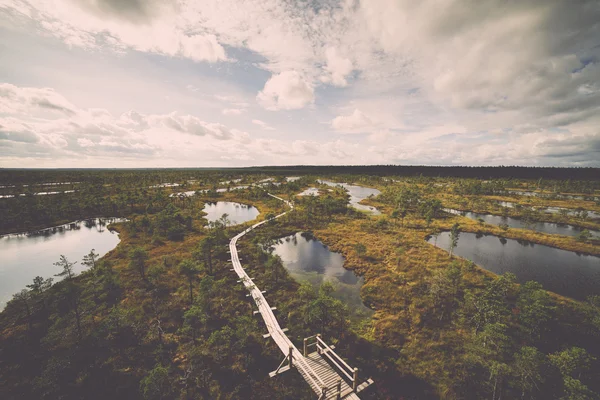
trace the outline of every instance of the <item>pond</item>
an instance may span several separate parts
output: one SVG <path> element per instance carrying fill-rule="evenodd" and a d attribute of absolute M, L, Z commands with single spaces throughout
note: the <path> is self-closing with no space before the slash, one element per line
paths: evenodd
<path fill-rule="evenodd" d="M 563 210 L 567 210 L 567 214 L 571 216 L 579 216 L 583 209 L 572 209 L 560 207 L 555 207 L 551 206 L 545 207 L 542 206 L 538 207 L 532 207 L 535 209 L 542 212 L 550 213 L 554 214 L 559 213 Z M 593 219 L 600 219 L 600 212 L 593 211 L 589 210 L 585 210 L 587 213 L 587 217 Z M 503 207 L 511 208 L 515 208 L 516 203 L 512 202 L 502 201 L 498 201 L 498 204 Z"/>
<path fill-rule="evenodd" d="M 360 297 L 360 289 L 364 283 L 364 279 L 355 275 L 353 271 L 348 270 L 343 267 L 345 261 L 342 255 L 331 251 L 322 243 L 309 233 L 302 232 L 282 238 L 274 247 L 274 253 L 280 256 L 284 266 L 293 278 L 299 281 L 306 281 L 317 287 L 325 281 L 330 281 L 336 289 L 333 295 L 344 302 L 355 317 L 369 317 L 374 312 L 364 305 Z"/>
<path fill-rule="evenodd" d="M 0 237 L 0 253 L 2 260 L 0 267 L 0 309 L 3 309 L 7 301 L 11 299 L 13 294 L 25 288 L 27 284 L 31 284 L 34 277 L 39 276 L 49 278 L 62 271 L 52 263 L 59 261 L 60 255 L 64 255 L 72 262 L 78 261 L 74 269 L 78 273 L 84 270 L 80 260 L 92 249 L 101 256 L 105 254 L 116 247 L 120 240 L 117 233 L 107 230 L 106 225 L 111 222 L 119 222 L 125 220 L 116 218 L 99 218 L 85 221 L 80 221 L 65 225 L 34 232 L 7 235 Z M 54 276 L 55 282 L 59 279 Z"/>
<path fill-rule="evenodd" d="M 519 284 L 532 280 L 541 283 L 545 289 L 559 294 L 577 299 L 584 300 L 587 296 L 600 294 L 600 257 L 586 255 L 520 240 L 506 239 L 491 235 L 479 235 L 472 233 L 462 232 L 459 237 L 458 246 L 453 250 L 455 254 L 470 260 L 485 269 L 498 274 L 509 272 L 516 274 Z M 450 232 L 442 232 L 436 240 L 434 237 L 428 238 L 428 242 L 448 251 L 450 240 Z"/>
<path fill-rule="evenodd" d="M 209 222 L 213 222 L 221 218 L 226 213 L 230 222 L 233 225 L 239 224 L 256 219 L 259 214 L 259 210 L 253 206 L 233 202 L 222 201 L 205 203 L 203 211 L 207 213 L 205 217 Z"/>
<path fill-rule="evenodd" d="M 298 196 L 319 196 L 319 189 L 317 188 L 311 187 L 298 194 Z"/>
<path fill-rule="evenodd" d="M 347 190 L 350 196 L 350 204 L 356 209 L 360 211 L 364 211 L 369 213 L 373 215 L 380 215 L 381 213 L 375 207 L 359 204 L 359 202 L 371 196 L 378 196 L 381 192 L 377 189 L 348 184 L 346 183 L 337 183 L 323 180 L 319 180 L 318 182 L 332 187 L 341 186 Z"/>
<path fill-rule="evenodd" d="M 472 212 L 468 212 L 451 209 L 444 209 L 444 211 L 457 215 L 461 215 L 474 220 L 482 219 L 486 223 L 494 225 L 507 224 L 510 228 L 527 229 L 549 234 L 555 234 L 569 236 L 576 236 L 586 229 L 576 226 L 565 224 L 542 222 L 527 222 L 521 219 L 487 214 L 481 214 Z M 587 229 L 592 235 L 600 237 L 600 231 L 589 229 Z"/>

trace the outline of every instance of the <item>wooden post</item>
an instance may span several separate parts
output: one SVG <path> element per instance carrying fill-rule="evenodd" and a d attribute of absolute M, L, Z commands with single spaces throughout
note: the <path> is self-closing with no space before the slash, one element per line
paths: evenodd
<path fill-rule="evenodd" d="M 353 379 L 353 391 L 356 392 L 358 381 L 358 368 L 354 368 Z"/>
<path fill-rule="evenodd" d="M 319 348 L 320 344 L 319 343 L 319 339 L 321 338 L 321 334 L 317 334 L 316 336 L 317 336 L 316 346 L 318 354 L 319 354 L 320 356 L 321 352 Z"/>
<path fill-rule="evenodd" d="M 341 379 L 339 379 L 337 385 L 337 395 L 336 399 L 339 400 L 341 399 L 341 381 L 342 383 Z"/>
<path fill-rule="evenodd" d="M 303 353 L 304 357 L 307 357 L 307 338 L 304 338 L 303 343 Z"/>
<path fill-rule="evenodd" d="M 289 360 L 289 364 L 290 370 L 293 366 L 293 347 L 291 346 L 289 346 L 289 354 L 288 356 Z"/>
<path fill-rule="evenodd" d="M 322 386 L 321 391 L 322 389 L 322 393 L 321 395 L 323 399 L 326 399 L 327 397 L 327 388 L 326 386 Z"/>

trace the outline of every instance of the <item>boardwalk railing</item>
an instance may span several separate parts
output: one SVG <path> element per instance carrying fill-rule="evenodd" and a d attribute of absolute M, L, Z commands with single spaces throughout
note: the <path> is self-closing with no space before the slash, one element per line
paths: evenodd
<path fill-rule="evenodd" d="M 324 342 L 320 334 L 317 334 L 304 339 L 304 356 L 306 357 L 310 352 L 310 348 L 314 346 L 316 350 L 322 357 L 326 357 L 337 369 L 340 372 L 345 376 L 352 385 L 352 390 L 356 393 L 358 385 L 358 368 L 352 368 L 335 352 L 333 348 Z"/>

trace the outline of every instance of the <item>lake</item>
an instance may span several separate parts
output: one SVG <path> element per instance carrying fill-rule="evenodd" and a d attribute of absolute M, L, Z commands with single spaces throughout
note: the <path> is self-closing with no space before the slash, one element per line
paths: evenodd
<path fill-rule="evenodd" d="M 274 253 L 280 256 L 284 266 L 293 278 L 299 281 L 308 281 L 316 288 L 325 281 L 330 281 L 336 289 L 333 295 L 343 301 L 348 307 L 352 314 L 362 317 L 372 316 L 373 311 L 364 305 L 360 297 L 360 289 L 364 282 L 363 278 L 355 275 L 353 271 L 348 270 L 343 267 L 345 261 L 343 256 L 339 253 L 331 252 L 324 244 L 308 233 L 297 233 L 280 239 L 274 247 Z"/>
<path fill-rule="evenodd" d="M 0 253 L 2 261 L 0 265 L 0 309 L 3 309 L 7 301 L 11 299 L 13 294 L 25 288 L 26 284 L 31 284 L 34 277 L 39 276 L 48 278 L 62 271 L 52 263 L 59 261 L 60 255 L 64 255 L 72 262 L 76 261 L 75 270 L 78 274 L 85 269 L 81 264 L 82 258 L 93 248 L 101 257 L 116 247 L 120 240 L 117 233 L 109 231 L 106 227 L 107 223 L 123 221 L 123 219 L 111 218 L 101 218 L 77 222 L 33 233 L 21 234 L 11 234 L 0 237 Z"/>
<path fill-rule="evenodd" d="M 256 207 L 233 202 L 221 201 L 217 202 L 213 202 L 205 203 L 205 207 L 202 210 L 208 214 L 205 218 L 210 222 L 213 222 L 221 218 L 223 214 L 228 214 L 228 217 L 232 225 L 240 224 L 249 221 L 256 219 L 260 212 Z"/>
<path fill-rule="evenodd" d="M 479 235 L 462 231 L 459 238 L 458 245 L 455 249 L 454 254 L 470 260 L 485 269 L 498 274 L 509 272 L 516 274 L 519 283 L 534 280 L 542 284 L 545 289 L 559 294 L 577 299 L 584 300 L 587 296 L 600 294 L 600 257 L 579 254 L 569 251 L 524 241 L 502 238 L 492 235 Z M 450 232 L 442 232 L 437 239 L 437 246 L 448 251 L 450 240 Z M 432 244 L 436 241 L 432 236 L 427 241 Z"/>
<path fill-rule="evenodd" d="M 555 234 L 569 236 L 576 236 L 586 229 L 581 227 L 565 224 L 542 222 L 527 222 L 521 219 L 500 216 L 488 214 L 483 214 L 472 212 L 468 212 L 450 209 L 444 209 L 444 211 L 457 215 L 461 215 L 474 220 L 483 219 L 485 223 L 494 225 L 507 224 L 510 228 L 527 229 L 550 234 Z M 587 229 L 594 236 L 600 237 L 600 231 L 589 229 Z"/>
<path fill-rule="evenodd" d="M 378 196 L 381 192 L 377 189 L 343 183 L 337 183 L 323 180 L 319 180 L 318 182 L 332 187 L 341 186 L 349 192 L 350 198 L 350 203 L 354 208 L 358 210 L 367 212 L 373 215 L 380 215 L 381 213 L 375 207 L 359 204 L 359 202 L 371 196 Z"/>

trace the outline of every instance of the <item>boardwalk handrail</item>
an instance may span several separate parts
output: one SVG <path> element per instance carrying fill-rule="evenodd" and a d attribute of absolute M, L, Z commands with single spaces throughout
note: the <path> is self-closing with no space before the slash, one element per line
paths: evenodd
<path fill-rule="evenodd" d="M 317 343 L 321 342 L 320 343 L 329 351 L 322 353 L 325 354 L 343 373 L 351 380 L 355 379 L 352 377 L 340 366 L 337 363 L 329 354 L 333 354 L 336 358 L 340 362 L 347 368 L 349 372 L 354 372 L 354 369 L 347 364 L 334 350 L 321 339 L 320 335 L 318 335 L 317 338 Z"/>
<path fill-rule="evenodd" d="M 322 398 L 328 389 L 321 378 L 308 364 L 302 355 L 285 334 L 281 328 L 271 308 L 261 292 L 247 274 L 241 265 L 237 251 L 236 244 L 238 239 L 259 226 L 270 220 L 264 220 L 251 226 L 232 238 L 230 242 L 230 246 L 231 260 L 235 271 L 241 279 L 243 283 L 250 292 L 251 296 L 255 302 L 263 319 L 271 337 L 283 353 L 291 356 L 290 364 L 295 359 L 294 365 L 298 367 L 311 382 L 315 388 L 321 388 L 321 396 Z M 293 210 L 293 204 L 277 196 L 267 193 L 271 197 L 281 200 L 285 203 Z M 279 218 L 288 213 L 286 211 L 274 217 L 273 219 Z"/>

